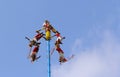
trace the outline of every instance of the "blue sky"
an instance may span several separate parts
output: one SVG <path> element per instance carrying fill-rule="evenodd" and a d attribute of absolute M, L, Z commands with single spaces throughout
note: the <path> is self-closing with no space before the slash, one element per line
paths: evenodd
<path fill-rule="evenodd" d="M 1 42 L 0 46 L 1 50 L 0 61 L 0 77 L 26 77 L 38 77 L 42 76 L 43 77 L 47 77 L 47 62 L 46 43 L 42 38 L 41 43 L 42 41 L 41 47 L 39 53 L 42 57 L 36 62 L 33 64 L 31 64 L 27 57 L 29 51 L 28 46 L 28 41 L 23 37 L 28 36 L 32 38 L 35 34 L 35 30 L 40 29 L 45 19 L 48 19 L 51 23 L 62 35 L 66 37 L 66 39 L 62 42 L 64 43 L 61 47 L 63 48 L 66 57 L 72 55 L 70 54 L 75 54 L 76 58 L 65 64 L 61 66 L 59 65 L 58 60 L 58 55 L 55 51 L 52 57 L 52 63 L 53 77 L 62 75 L 61 77 L 68 77 L 65 73 L 71 73 L 71 77 L 74 77 L 74 74 L 84 77 L 94 77 L 98 75 L 101 77 L 118 77 L 120 76 L 119 71 L 120 73 L 120 66 L 118 66 L 120 63 L 120 48 L 119 50 L 120 42 L 120 31 L 119 33 L 120 27 L 120 1 L 118 0 L 58 0 L 60 1 L 52 0 L 18 0 L 0 0 L 0 36 L 1 34 L 0 42 Z M 73 66 L 76 65 L 80 70 L 81 75 L 74 73 L 76 68 L 76 67 Z M 92 65 L 96 65 L 96 69 L 92 70 L 92 68 L 87 69 L 86 66 L 91 67 L 95 67 Z M 55 37 L 51 42 L 51 48 L 53 48 L 53 44 L 55 40 Z M 93 71 L 91 76 L 88 72 L 91 72 L 89 71 Z M 66 71 L 68 72 L 63 73 L 58 71 Z M 111 59 L 113 60 L 113 64 L 111 64 Z M 88 70 L 87 72 L 83 70 L 85 69 Z M 90 66 L 85 64 L 88 64 L 91 63 Z M 113 70 L 116 72 L 111 72 L 111 70 Z M 71 68 L 71 71 L 68 70 L 68 66 L 70 70 Z M 84 64 L 78 64 L 82 62 Z M 55 69 L 58 69 L 57 73 Z M 70 66 L 67 65 L 70 63 Z M 100 68 L 104 68 L 105 69 L 100 69 Z"/>

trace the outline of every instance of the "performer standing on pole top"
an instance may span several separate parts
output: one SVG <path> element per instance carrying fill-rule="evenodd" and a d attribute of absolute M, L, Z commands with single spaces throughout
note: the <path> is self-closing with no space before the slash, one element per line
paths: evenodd
<path fill-rule="evenodd" d="M 45 20 L 44 25 L 43 23 L 43 27 L 44 27 L 46 31 L 49 27 L 50 31 L 51 29 L 53 33 L 56 33 L 56 31 L 54 27 L 52 26 L 48 20 Z"/>
<path fill-rule="evenodd" d="M 51 38 L 51 31 L 54 33 L 56 33 L 56 31 L 53 27 L 48 20 L 45 20 L 44 25 L 43 23 L 43 28 L 38 31 L 43 30 L 45 30 L 45 38 L 46 40 L 50 40 Z"/>

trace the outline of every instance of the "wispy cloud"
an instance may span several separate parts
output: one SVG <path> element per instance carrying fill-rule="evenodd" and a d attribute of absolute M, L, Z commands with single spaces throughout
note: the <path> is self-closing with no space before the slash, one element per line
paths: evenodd
<path fill-rule="evenodd" d="M 94 44 L 95 46 L 90 47 L 92 48 L 86 48 L 86 50 L 81 52 L 75 56 L 75 58 L 68 62 L 60 66 L 54 66 L 52 70 L 52 77 L 120 77 L 120 43 L 116 37 L 109 31 L 104 31 L 106 32 L 103 32 L 102 40 L 101 43 L 98 43 Z M 80 40 L 81 39 L 77 39 L 74 46 L 73 45 L 73 49 L 78 47 L 77 51 L 78 50 L 79 52 L 80 47 L 82 44 Z"/>

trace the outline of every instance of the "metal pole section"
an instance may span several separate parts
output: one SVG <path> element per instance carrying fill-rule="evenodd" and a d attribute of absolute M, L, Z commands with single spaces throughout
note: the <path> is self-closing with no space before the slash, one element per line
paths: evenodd
<path fill-rule="evenodd" d="M 51 77 L 51 65 L 50 52 L 50 40 L 47 40 L 47 47 L 48 59 L 48 77 Z"/>

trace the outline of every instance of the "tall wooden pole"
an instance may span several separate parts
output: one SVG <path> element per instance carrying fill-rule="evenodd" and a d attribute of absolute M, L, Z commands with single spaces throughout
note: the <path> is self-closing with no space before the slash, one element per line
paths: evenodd
<path fill-rule="evenodd" d="M 50 51 L 50 40 L 47 40 L 47 47 L 48 59 L 48 77 L 51 77 L 51 64 Z"/>

